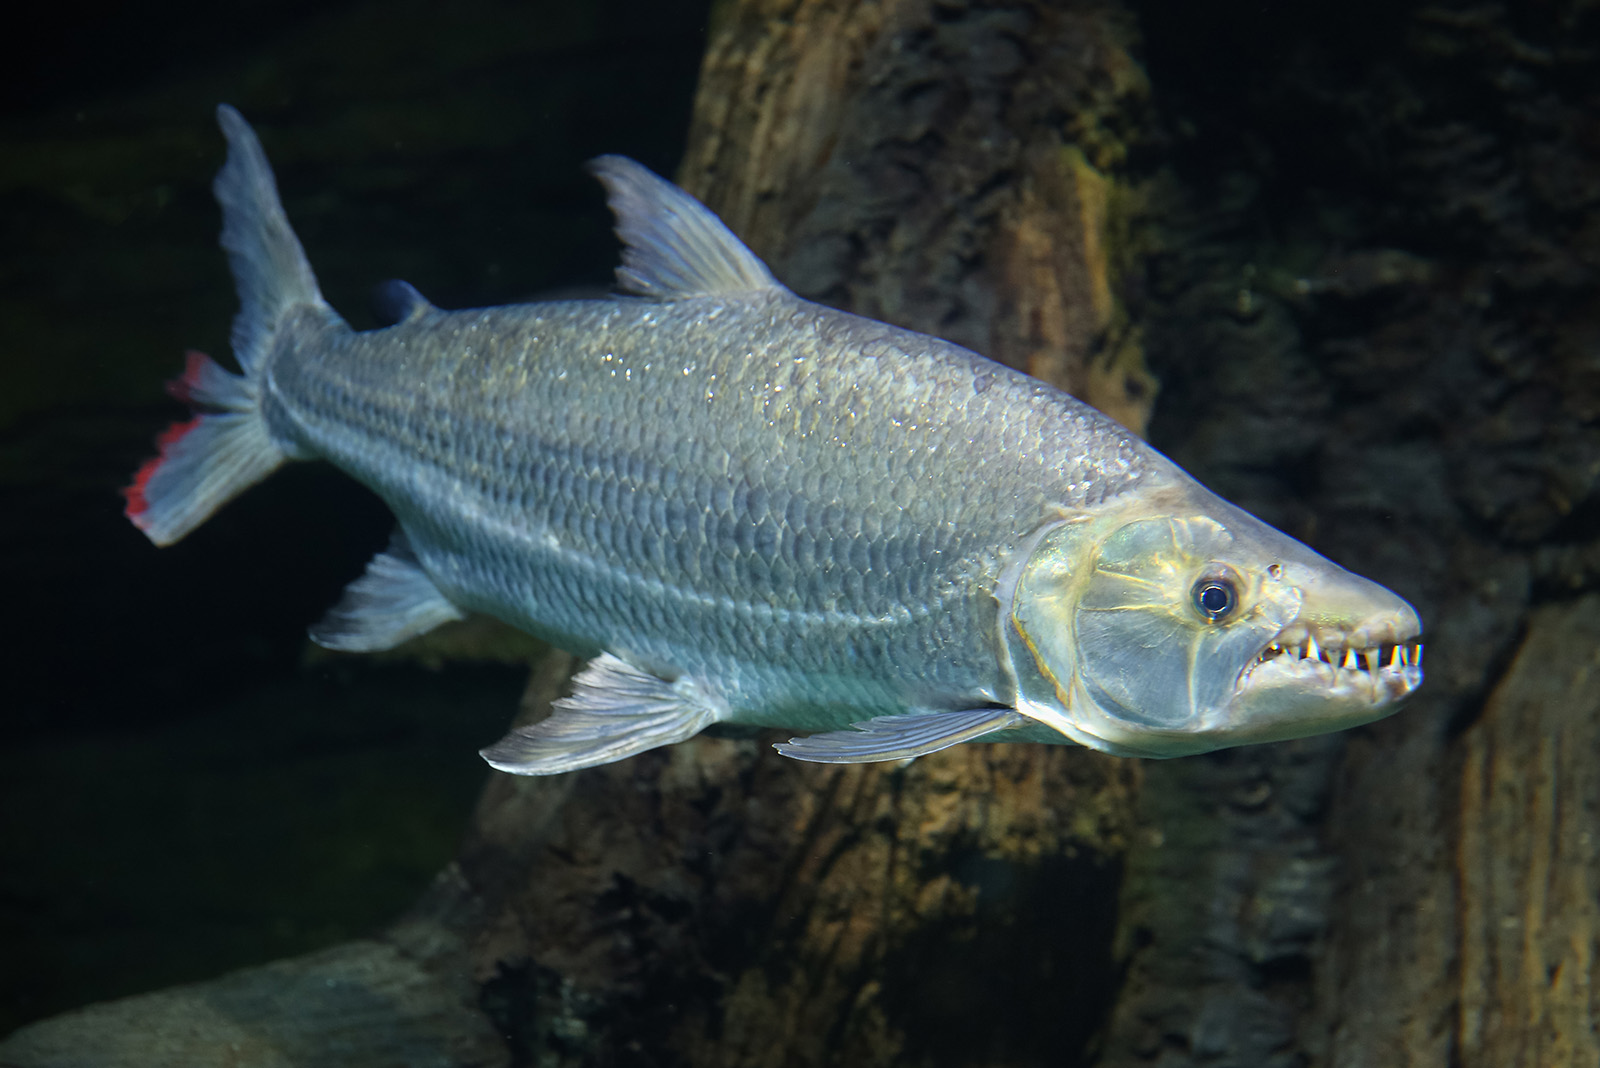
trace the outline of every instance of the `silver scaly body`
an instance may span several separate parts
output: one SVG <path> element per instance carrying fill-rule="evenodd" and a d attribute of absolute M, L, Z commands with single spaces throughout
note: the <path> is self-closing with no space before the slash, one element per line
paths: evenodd
<path fill-rule="evenodd" d="M 325 457 L 376 491 L 393 509 L 425 569 L 449 599 L 586 654 L 608 650 L 659 672 L 716 680 L 733 721 L 820 730 L 908 708 L 949 709 L 1015 702 L 1015 682 L 1006 673 L 996 588 L 1006 564 L 1041 526 L 1130 490 L 1163 461 L 1116 424 L 1067 396 L 962 348 L 772 291 L 660 303 L 637 299 L 548 303 L 424 315 L 386 329 L 358 334 L 310 316 L 290 326 L 266 364 L 263 409 L 274 435 L 299 454 Z"/>
<path fill-rule="evenodd" d="M 288 459 L 325 458 L 377 492 L 397 515 L 398 533 L 311 634 L 322 645 L 350 651 L 385 649 L 471 611 L 487 613 L 591 659 L 547 719 L 515 731 L 483 753 L 495 768 L 532 775 L 572 771 L 682 740 L 717 722 L 819 731 L 776 746 L 786 756 L 829 763 L 910 758 L 974 739 L 1074 742 L 1126 755 L 1171 756 L 1332 730 L 1384 716 L 1421 683 L 1419 621 L 1409 605 L 1213 495 L 1119 425 L 1061 392 L 950 343 L 800 300 L 694 198 L 628 160 L 604 156 L 591 166 L 608 191 L 624 247 L 617 298 L 441 312 L 402 282 L 388 287 L 393 326 L 356 333 L 326 304 L 283 211 L 261 144 L 236 111 L 218 109 L 231 152 L 215 184 L 241 307 L 232 332 L 238 375 L 195 353 L 173 389 L 201 413 L 169 430 L 127 490 L 129 518 L 159 545 L 179 540 L 225 502 Z"/>

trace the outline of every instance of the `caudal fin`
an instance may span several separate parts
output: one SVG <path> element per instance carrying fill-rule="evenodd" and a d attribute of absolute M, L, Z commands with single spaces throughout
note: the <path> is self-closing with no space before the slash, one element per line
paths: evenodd
<path fill-rule="evenodd" d="M 230 151 L 212 187 L 225 215 L 221 243 L 227 253 L 241 303 L 230 337 L 241 374 L 230 373 L 202 353 L 190 352 L 184 374 L 170 384 L 170 392 L 196 407 L 198 415 L 170 427 L 157 440 L 159 455 L 142 465 L 125 492 L 127 517 L 159 546 L 174 543 L 209 517 L 222 504 L 265 477 L 289 457 L 284 446 L 274 439 L 260 411 L 261 374 L 278 330 L 292 310 L 310 305 L 321 314 L 337 318 L 323 299 L 303 251 L 284 214 L 270 167 L 256 135 L 235 108 L 220 104 L 216 114 Z"/>

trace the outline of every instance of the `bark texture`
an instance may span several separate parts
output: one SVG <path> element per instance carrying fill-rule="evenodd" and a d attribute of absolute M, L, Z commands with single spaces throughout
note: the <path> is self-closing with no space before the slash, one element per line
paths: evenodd
<path fill-rule="evenodd" d="M 1461 902 L 1459 1049 L 1462 1063 L 1518 1067 L 1600 1064 L 1600 849 L 1596 843 L 1600 780 L 1592 768 L 1600 746 L 1600 597 L 1589 595 L 1576 602 L 1536 610 L 1514 662 L 1465 738 L 1458 861 Z"/>

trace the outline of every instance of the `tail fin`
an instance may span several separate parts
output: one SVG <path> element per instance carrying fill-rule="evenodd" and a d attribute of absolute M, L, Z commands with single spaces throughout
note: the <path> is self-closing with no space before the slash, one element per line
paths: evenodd
<path fill-rule="evenodd" d="M 185 373 L 168 387 L 173 394 L 203 410 L 189 421 L 172 425 L 156 440 L 161 453 L 143 465 L 125 492 L 127 517 L 159 546 L 174 543 L 209 517 L 220 506 L 267 475 L 288 458 L 284 446 L 274 440 L 259 409 L 262 371 L 279 325 L 293 308 L 311 305 L 334 315 L 324 302 L 303 251 L 283 212 L 270 166 L 255 134 L 236 109 L 221 104 L 216 115 L 229 147 L 227 159 L 212 187 L 225 215 L 221 243 L 227 253 L 241 303 L 230 337 L 241 374 L 232 374 L 202 354 L 190 352 Z"/>

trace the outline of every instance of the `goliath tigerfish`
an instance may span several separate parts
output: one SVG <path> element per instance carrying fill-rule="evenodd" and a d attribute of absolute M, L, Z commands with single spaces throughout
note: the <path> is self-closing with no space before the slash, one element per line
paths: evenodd
<path fill-rule="evenodd" d="M 213 187 L 225 214 L 222 238 L 243 305 L 231 330 L 238 375 L 195 353 L 174 389 L 200 413 L 169 430 L 127 491 L 129 517 L 159 546 L 178 541 L 226 501 L 289 459 L 324 458 L 379 493 L 399 520 L 396 535 L 311 635 L 337 650 L 382 650 L 470 612 L 487 613 L 590 660 L 551 715 L 483 751 L 496 769 L 543 775 L 614 761 L 727 722 L 812 732 L 776 747 L 790 757 L 830 763 L 906 759 L 969 740 L 1071 742 L 1123 755 L 1167 757 L 1341 729 L 1386 715 L 1421 683 L 1420 619 L 1407 603 L 1217 497 L 1122 427 L 1067 394 L 956 345 L 798 299 L 707 208 L 625 157 L 595 159 L 625 247 L 617 297 L 456 311 L 438 310 L 403 282 L 392 284 L 393 325 L 357 333 L 326 303 L 282 209 L 261 144 L 236 110 L 218 108 L 230 151 Z"/>

